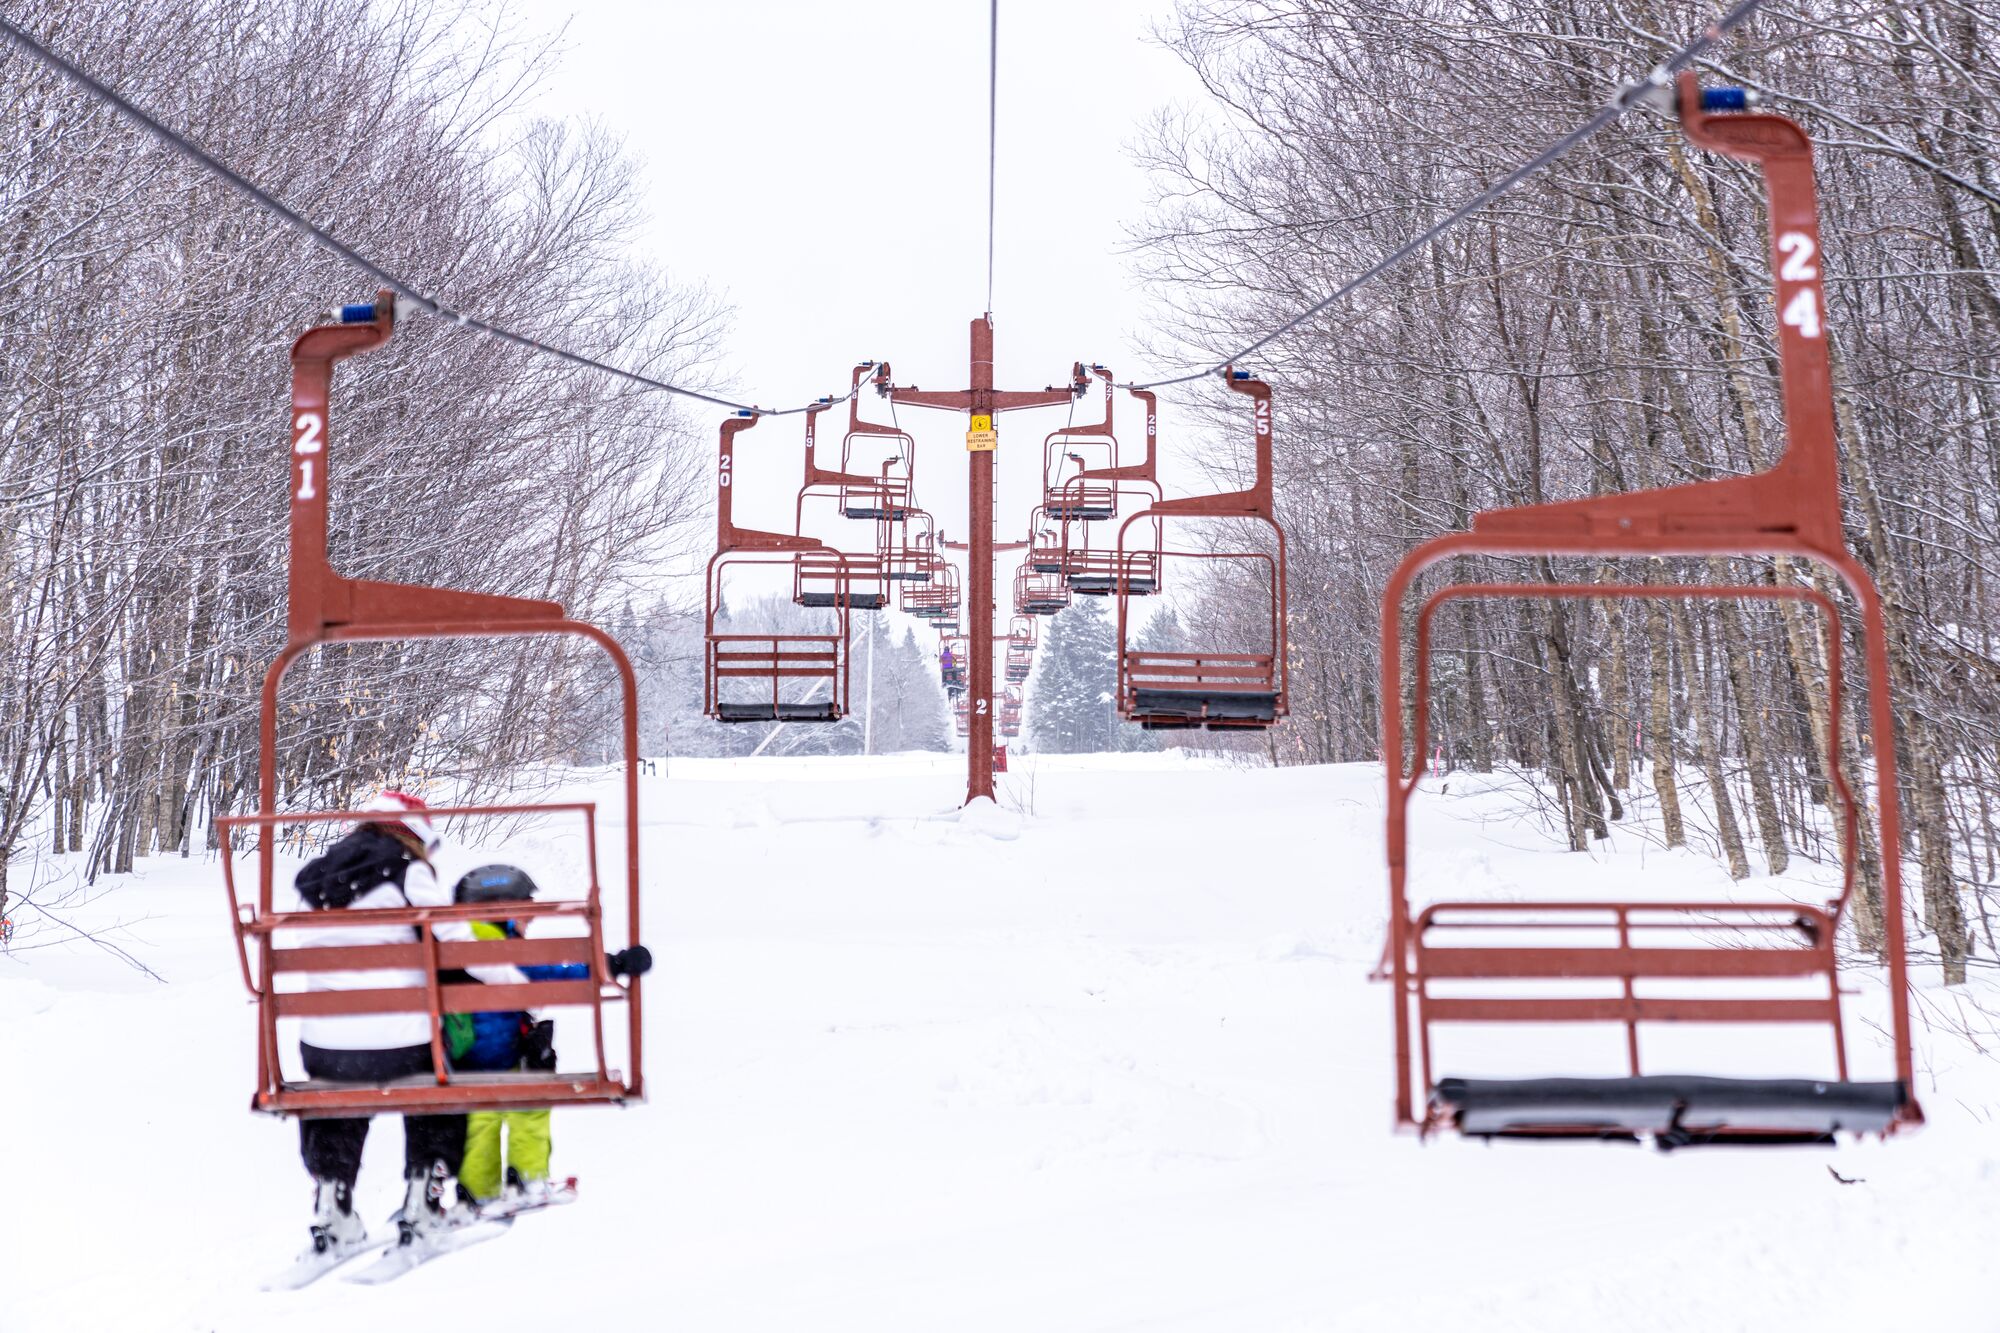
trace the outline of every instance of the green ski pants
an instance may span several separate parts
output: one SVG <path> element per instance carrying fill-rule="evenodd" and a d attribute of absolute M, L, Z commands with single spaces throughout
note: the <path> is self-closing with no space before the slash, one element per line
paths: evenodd
<path fill-rule="evenodd" d="M 504 1184 L 504 1166 L 510 1163 L 524 1181 L 542 1180 L 548 1177 L 551 1146 L 551 1111 L 543 1110 L 472 1112 L 467 1118 L 466 1146 L 458 1177 L 460 1186 L 480 1201 L 499 1198 Z M 503 1155 L 503 1129 L 506 1141 Z"/>

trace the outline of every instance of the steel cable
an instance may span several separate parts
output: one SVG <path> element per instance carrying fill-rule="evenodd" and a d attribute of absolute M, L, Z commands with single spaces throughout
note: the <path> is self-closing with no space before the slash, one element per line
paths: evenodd
<path fill-rule="evenodd" d="M 806 411 L 806 406 L 773 410 L 735 401 L 661 380 L 558 347 L 448 307 L 324 230 L 243 175 L 47 46 L 4 15 L 0 15 L 0 33 L 23 53 L 70 80 L 144 130 L 174 152 L 216 176 L 267 213 L 283 221 L 316 244 L 366 274 L 421 311 L 508 344 L 606 374 L 651 389 L 738 412 L 778 416 Z M 852 390 L 830 401 L 835 404 L 848 400 Z"/>
<path fill-rule="evenodd" d="M 423 312 L 509 344 L 652 389 L 738 412 L 778 416 L 806 411 L 811 405 L 846 403 L 857 390 L 794 408 L 766 409 L 667 382 L 558 347 L 453 309 L 393 274 L 315 224 L 187 138 L 43 44 L 12 21 L 0 15 L 0 33 L 24 53 L 85 89 L 171 149 L 214 175 L 307 238 L 368 275 Z M 1119 387 L 1143 390 L 1174 386 L 1221 373 L 1368 284 L 1564 156 L 1652 94 L 1666 90 L 1670 79 L 1753 15 L 1766 0 L 1742 0 L 1682 46 L 1643 79 L 1626 84 L 1597 113 L 1494 182 L 1439 221 L 1402 243 L 1313 305 L 1219 361 L 1187 374 Z M 998 0 L 989 0 L 989 172 L 987 313 L 992 308 L 997 202 L 997 58 Z"/>
<path fill-rule="evenodd" d="M 1628 109 L 1670 88 L 1670 80 L 1756 12 L 1766 0 L 1741 0 L 1732 8 L 1682 46 L 1643 79 L 1624 84 L 1598 112 L 1501 177 L 1439 221 L 1404 242 L 1309 308 L 1218 362 L 1183 375 L 1142 383 L 1127 383 L 1123 388 L 1146 390 L 1182 384 L 1220 373 L 1266 346 L 1374 280 L 1573 150 L 1576 146 L 1620 118 Z"/>
<path fill-rule="evenodd" d="M 991 0 L 989 31 L 989 187 L 986 313 L 990 316 L 993 310 L 996 202 L 997 198 L 997 53 L 999 0 Z"/>

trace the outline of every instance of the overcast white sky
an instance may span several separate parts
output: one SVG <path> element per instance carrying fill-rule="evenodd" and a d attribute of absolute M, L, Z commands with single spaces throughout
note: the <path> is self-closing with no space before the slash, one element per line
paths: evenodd
<path fill-rule="evenodd" d="M 987 0 L 883 0 L 855 7 L 816 0 L 528 0 L 520 12 L 537 28 L 567 27 L 567 54 L 539 109 L 554 115 L 594 115 L 625 137 L 646 168 L 652 256 L 679 277 L 706 281 L 736 309 L 727 365 L 739 396 L 776 407 L 843 390 L 854 361 L 889 358 L 899 382 L 954 389 L 965 383 L 968 323 L 985 308 Z M 999 386 L 1036 388 L 1060 380 L 1074 359 L 1103 361 L 1124 378 L 1160 368 L 1138 365 L 1129 336 L 1142 327 L 1144 303 L 1119 252 L 1122 225 L 1140 214 L 1145 183 L 1124 149 L 1154 107 L 1200 97 L 1200 88 L 1177 59 L 1148 39 L 1171 0 L 1001 0 L 998 241 L 994 301 Z M 905 411 L 902 424 L 918 428 L 918 496 L 955 538 L 964 535 L 963 418 Z M 767 470 L 747 451 L 737 464 L 757 512 L 738 519 L 775 527 L 797 485 L 797 419 L 768 421 L 743 442 L 777 447 Z M 1003 420 L 1001 537 L 1018 536 L 1037 485 L 1040 440 L 1056 422 L 1023 413 Z M 884 407 L 870 395 L 863 413 L 880 420 Z"/>

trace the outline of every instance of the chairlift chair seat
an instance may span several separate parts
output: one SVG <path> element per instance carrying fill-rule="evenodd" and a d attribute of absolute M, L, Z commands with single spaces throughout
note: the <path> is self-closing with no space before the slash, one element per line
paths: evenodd
<path fill-rule="evenodd" d="M 1835 1133 L 1884 1134 L 1909 1106 L 1908 1091 L 1900 1081 L 1861 1082 L 1796 1078 L 1762 1079 L 1673 1074 L 1599 1078 L 1564 1077 L 1515 1079 L 1440 1078 L 1432 1092 L 1430 1114 L 1470 1137 L 1574 1137 L 1652 1140 L 1663 1147 L 1831 1141 Z"/>
<path fill-rule="evenodd" d="M 838 706 L 831 701 L 801 703 L 756 701 L 719 701 L 716 705 L 715 720 L 725 723 L 784 722 L 836 722 L 841 720 L 842 714 Z"/>

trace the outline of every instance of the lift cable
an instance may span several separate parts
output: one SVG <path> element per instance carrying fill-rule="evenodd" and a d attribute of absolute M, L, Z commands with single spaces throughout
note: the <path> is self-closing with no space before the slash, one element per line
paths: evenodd
<path fill-rule="evenodd" d="M 452 309 L 395 275 L 314 223 L 189 139 L 46 46 L 13 21 L 0 14 L 0 34 L 32 58 L 83 88 L 94 98 L 109 105 L 175 153 L 207 170 L 271 215 L 283 221 L 316 244 L 365 273 L 422 312 L 509 344 L 652 389 L 741 413 L 777 416 L 807 411 L 807 405 L 777 410 L 761 408 L 674 384 L 558 347 Z M 811 406 L 839 404 L 853 395 L 852 389 L 838 397 L 815 401 Z"/>
<path fill-rule="evenodd" d="M 856 390 L 794 408 L 766 409 L 680 386 L 557 347 L 452 309 L 394 275 L 281 202 L 277 198 L 43 44 L 11 20 L 0 15 L 0 36 L 113 108 L 175 152 L 212 173 L 267 212 L 379 282 L 422 311 L 492 338 L 653 389 L 742 413 L 781 416 L 848 401 Z M 1766 0 L 1742 0 L 1681 47 L 1644 78 L 1623 85 L 1596 114 L 1508 172 L 1444 218 L 1409 239 L 1312 306 L 1213 365 L 1178 376 L 1120 386 L 1143 390 L 1174 386 L 1223 372 L 1374 280 L 1564 156 L 1634 107 L 1669 95 L 1670 79 L 1756 13 Z M 992 293 L 997 172 L 997 50 L 998 0 L 989 0 L 989 203 L 988 308 Z"/>
<path fill-rule="evenodd" d="M 1766 0 L 1742 0 L 1681 47 L 1642 79 L 1625 83 L 1599 111 L 1474 196 L 1444 218 L 1404 242 L 1312 306 L 1213 365 L 1175 377 L 1121 386 L 1129 389 L 1148 390 L 1177 385 L 1220 374 L 1379 277 L 1564 156 L 1638 104 L 1653 103 L 1671 95 L 1671 79 L 1753 15 Z"/>
<path fill-rule="evenodd" d="M 993 308 L 996 200 L 997 196 L 997 57 L 999 0 L 991 0 L 989 31 L 989 181 L 987 289 L 985 310 L 990 315 Z"/>

